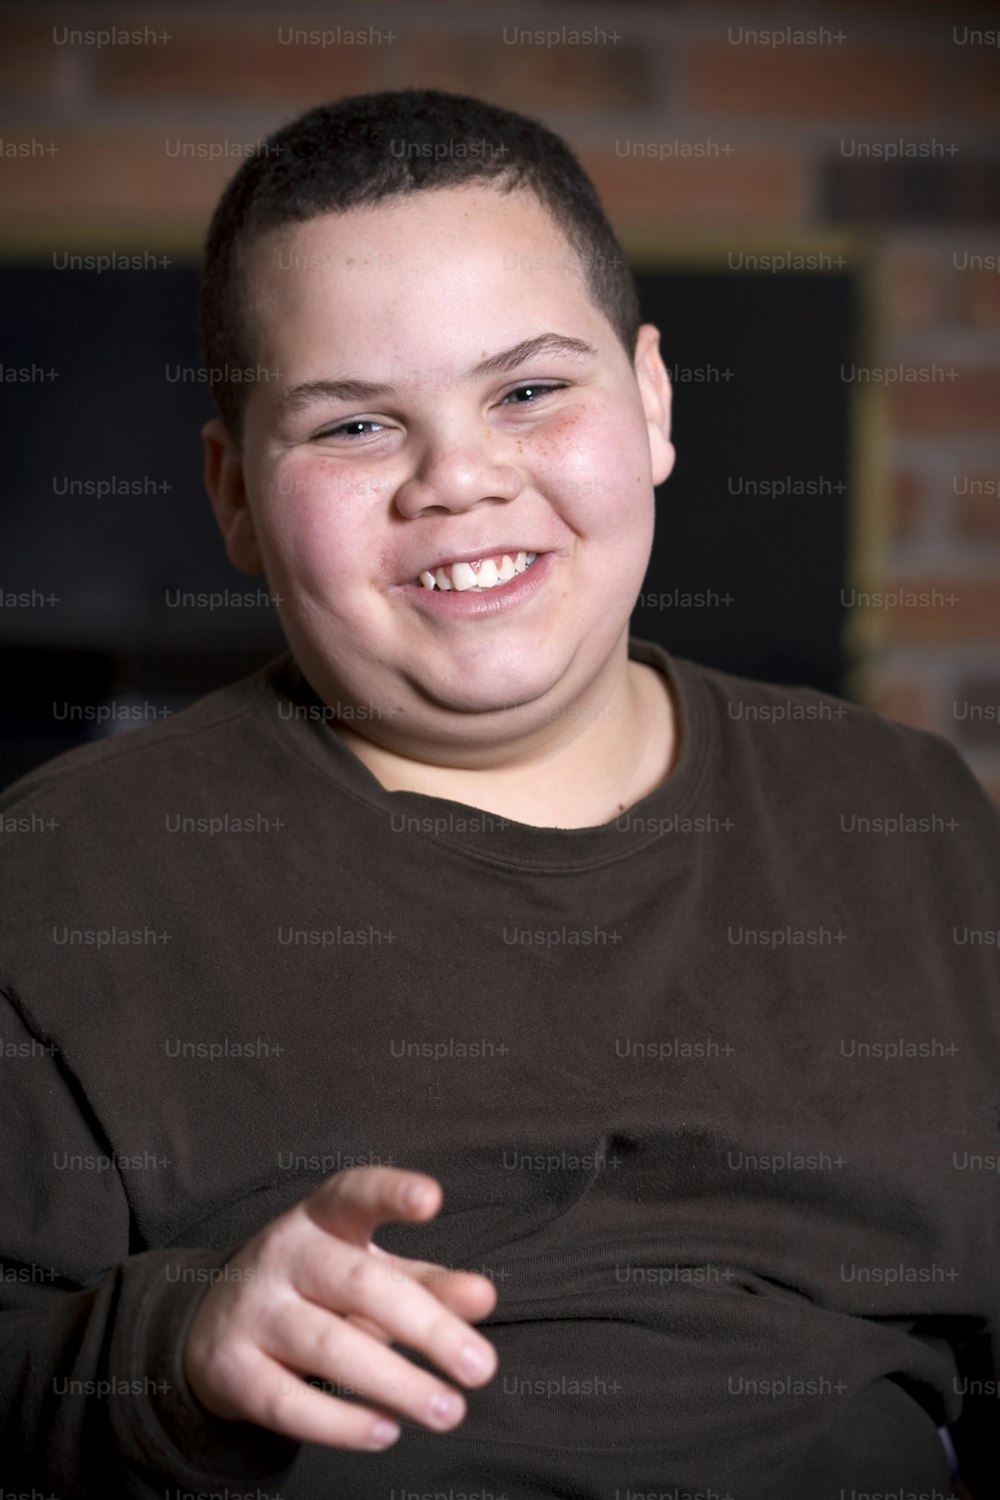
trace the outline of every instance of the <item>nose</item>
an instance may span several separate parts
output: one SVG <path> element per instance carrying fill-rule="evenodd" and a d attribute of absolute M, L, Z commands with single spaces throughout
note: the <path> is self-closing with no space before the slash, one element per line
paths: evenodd
<path fill-rule="evenodd" d="M 491 433 L 475 439 L 438 438 L 429 440 L 415 469 L 396 490 L 395 503 L 400 515 L 413 517 L 430 510 L 459 512 L 467 510 L 484 500 L 508 501 L 517 497 L 523 487 L 523 479 L 512 465 L 499 457 L 493 449 L 494 439 Z"/>

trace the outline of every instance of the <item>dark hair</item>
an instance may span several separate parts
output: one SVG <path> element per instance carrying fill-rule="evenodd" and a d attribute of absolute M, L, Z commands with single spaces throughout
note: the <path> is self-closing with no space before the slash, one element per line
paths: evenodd
<path fill-rule="evenodd" d="M 246 251 L 259 234 L 284 225 L 418 191 L 486 180 L 505 192 L 527 187 L 548 210 L 578 257 L 592 302 L 606 315 L 631 360 L 641 319 L 635 281 L 590 179 L 565 141 L 536 120 L 469 96 L 432 89 L 410 88 L 346 97 L 314 108 L 272 134 L 238 169 L 215 208 L 206 237 L 200 296 L 201 351 L 219 413 L 234 440 L 241 445 L 244 407 L 254 358 L 243 284 Z"/>

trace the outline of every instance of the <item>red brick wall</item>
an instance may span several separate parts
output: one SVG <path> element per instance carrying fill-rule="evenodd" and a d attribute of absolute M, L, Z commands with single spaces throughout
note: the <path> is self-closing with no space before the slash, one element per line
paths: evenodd
<path fill-rule="evenodd" d="M 1000 15 L 992 6 L 832 4 L 807 22 L 779 3 L 593 6 L 550 3 L 516 10 L 455 0 L 406 5 L 273 8 L 221 1 L 203 6 L 8 8 L 0 24 L 0 95 L 3 99 L 0 192 L 9 241 L 40 242 L 49 234 L 129 235 L 133 244 L 197 242 L 218 193 L 250 144 L 308 105 L 342 93 L 416 84 L 466 90 L 542 117 L 575 144 L 624 236 L 661 231 L 720 245 L 795 249 L 802 236 L 849 232 L 868 276 L 869 364 L 897 378 L 871 395 L 853 503 L 859 547 L 858 585 L 899 599 L 872 610 L 851 638 L 866 642 L 854 691 L 883 713 L 945 733 L 1000 799 L 1000 185 L 1000 49 L 995 44 Z M 328 45 L 288 41 L 290 30 L 376 27 L 379 40 Z M 144 44 L 63 41 L 64 28 L 151 28 Z M 622 140 L 660 145 L 660 157 L 621 155 Z M 516 27 L 562 32 L 556 43 L 512 36 Z M 818 33 L 802 44 L 788 32 L 807 27 Z M 883 155 L 861 158 L 857 147 L 874 143 Z M 572 36 L 587 27 L 604 31 L 595 41 Z M 199 148 L 196 157 L 177 155 L 179 141 Z"/>

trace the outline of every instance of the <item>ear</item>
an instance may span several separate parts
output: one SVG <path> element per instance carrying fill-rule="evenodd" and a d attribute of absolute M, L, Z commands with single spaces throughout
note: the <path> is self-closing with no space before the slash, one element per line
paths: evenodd
<path fill-rule="evenodd" d="M 653 324 L 643 324 L 637 336 L 634 367 L 646 418 L 649 439 L 653 484 L 659 486 L 673 471 L 676 455 L 671 440 L 671 407 L 672 393 L 670 381 L 659 351 L 659 331 Z"/>
<path fill-rule="evenodd" d="M 228 558 L 239 570 L 251 576 L 263 575 L 264 567 L 251 512 L 248 503 L 241 456 L 224 423 L 217 417 L 205 423 L 201 433 L 204 449 L 204 481 L 217 523 L 224 539 Z"/>

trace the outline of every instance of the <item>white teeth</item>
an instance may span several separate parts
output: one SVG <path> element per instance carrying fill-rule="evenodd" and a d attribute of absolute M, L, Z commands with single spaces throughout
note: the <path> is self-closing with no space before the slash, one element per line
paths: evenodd
<path fill-rule="evenodd" d="M 539 554 L 522 550 L 514 554 L 503 554 L 499 568 L 492 557 L 482 559 L 477 573 L 469 563 L 464 562 L 421 572 L 418 581 L 422 587 L 429 589 L 464 591 L 472 589 L 483 591 L 508 582 L 514 577 L 525 571 L 536 559 Z"/>

